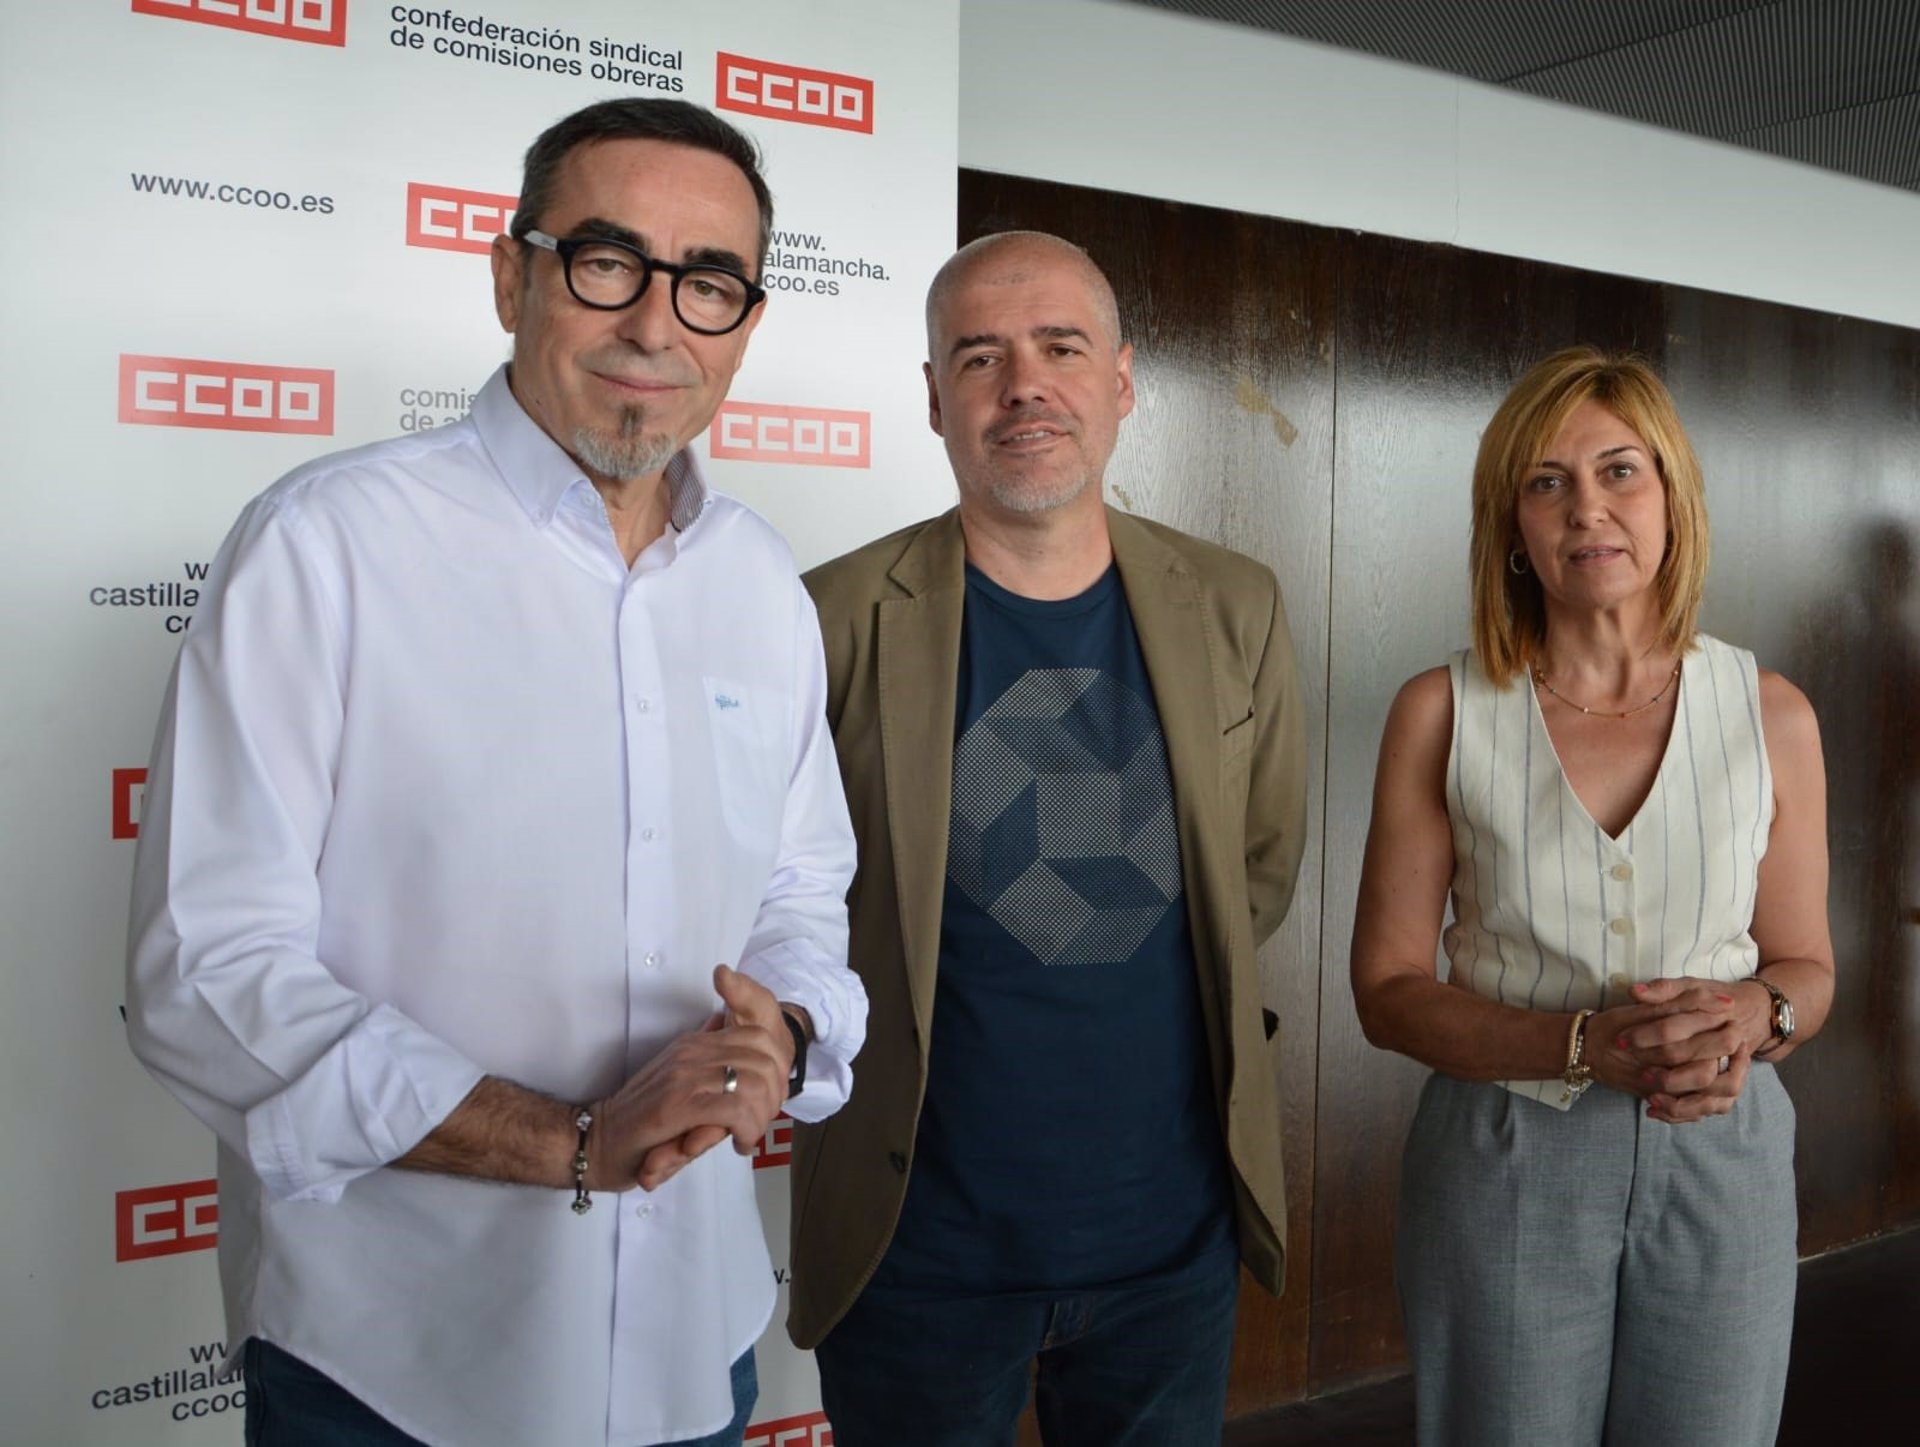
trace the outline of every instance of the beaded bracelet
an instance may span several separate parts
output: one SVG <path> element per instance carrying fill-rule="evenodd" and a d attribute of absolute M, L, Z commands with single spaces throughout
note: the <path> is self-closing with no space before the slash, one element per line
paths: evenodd
<path fill-rule="evenodd" d="M 587 1145 L 588 1133 L 594 1119 L 589 1108 L 581 1106 L 573 1119 L 578 1132 L 576 1151 L 572 1163 L 576 1195 L 570 1206 L 575 1214 L 584 1214 L 590 1210 L 593 1204 L 586 1185 L 588 1166 Z"/>

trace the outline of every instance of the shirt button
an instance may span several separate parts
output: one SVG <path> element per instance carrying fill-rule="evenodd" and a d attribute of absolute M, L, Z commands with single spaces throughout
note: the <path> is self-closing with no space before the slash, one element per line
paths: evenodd
<path fill-rule="evenodd" d="M 636 1218 L 643 1220 L 650 1218 L 654 1210 L 654 1204 L 650 1201 L 643 1201 L 636 1206 L 635 1213 Z"/>
<path fill-rule="evenodd" d="M 1633 876 L 1633 867 L 1627 863 L 1618 863 L 1611 868 L 1610 873 L 1613 879 L 1624 882 L 1630 880 Z"/>
<path fill-rule="evenodd" d="M 644 714 L 649 713 L 651 709 L 651 700 L 645 697 L 637 697 L 634 701 L 635 710 L 639 713 Z"/>
<path fill-rule="evenodd" d="M 660 956 L 658 951 L 648 951 L 643 958 L 643 964 L 649 968 L 658 968 L 660 961 Z"/>
<path fill-rule="evenodd" d="M 1609 928 L 1614 935 L 1621 936 L 1629 934 L 1632 929 L 1632 922 L 1626 918 L 1616 918 L 1609 922 Z"/>
<path fill-rule="evenodd" d="M 643 842 L 651 842 L 656 836 L 656 830 L 651 826 L 643 828 L 640 832 L 640 837 Z"/>
<path fill-rule="evenodd" d="M 1609 985 L 1616 990 L 1624 990 L 1629 988 L 1631 984 L 1630 978 L 1626 973 L 1616 972 L 1609 977 Z"/>

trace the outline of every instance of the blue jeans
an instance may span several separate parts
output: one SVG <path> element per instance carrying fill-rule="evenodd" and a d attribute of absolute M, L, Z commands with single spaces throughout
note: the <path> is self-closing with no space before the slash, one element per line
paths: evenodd
<path fill-rule="evenodd" d="M 1231 1248 L 1215 1250 L 1171 1272 L 1106 1288 L 1061 1294 L 933 1299 L 867 1290 L 816 1350 L 824 1407 L 838 1447 L 1010 1447 L 1031 1380 L 1043 1442 L 1057 1447 L 1218 1447 L 1236 1315 L 1238 1261 Z"/>
<path fill-rule="evenodd" d="M 324 1374 L 263 1339 L 249 1338 L 241 1352 L 246 1393 L 245 1447 L 421 1447 L 417 1440 L 398 1429 Z M 720 1432 L 671 1447 L 741 1447 L 745 1428 L 757 1396 L 757 1376 L 751 1348 L 732 1365 L 732 1387 L 736 1411 L 732 1422 Z"/>

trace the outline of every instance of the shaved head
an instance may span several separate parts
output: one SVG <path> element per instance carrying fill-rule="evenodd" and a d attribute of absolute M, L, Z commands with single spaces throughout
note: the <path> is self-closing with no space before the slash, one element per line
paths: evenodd
<path fill-rule="evenodd" d="M 1104 341 L 1116 352 L 1121 343 L 1118 309 L 1113 289 L 1104 274 L 1082 248 L 1058 236 L 1039 231 L 1008 231 L 980 237 L 960 249 L 943 265 L 931 283 L 925 304 L 929 360 L 937 362 L 945 345 L 941 314 L 949 297 L 963 283 L 977 280 L 995 284 L 1027 283 L 1046 272 L 1063 268 L 1075 274 L 1086 287 L 1106 334 Z"/>

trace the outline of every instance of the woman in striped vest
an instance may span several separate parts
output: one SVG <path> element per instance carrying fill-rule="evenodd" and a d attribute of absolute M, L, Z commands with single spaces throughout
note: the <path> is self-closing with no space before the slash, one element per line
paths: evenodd
<path fill-rule="evenodd" d="M 1402 687 L 1385 726 L 1354 935 L 1351 981 L 1367 1038 L 1432 1067 L 1405 1150 L 1395 1267 L 1414 1369 L 1420 1442 L 1474 1447 L 1678 1443 L 1748 1447 L 1774 1441 L 1787 1362 L 1796 1272 L 1792 1109 L 1773 1067 L 1819 1029 L 1832 998 L 1823 768 L 1814 712 L 1795 686 L 1695 627 L 1709 550 L 1702 477 L 1668 392 L 1643 361 L 1577 347 L 1547 358 L 1518 381 L 1489 424 L 1474 469 L 1471 561 L 1474 647 Z"/>

